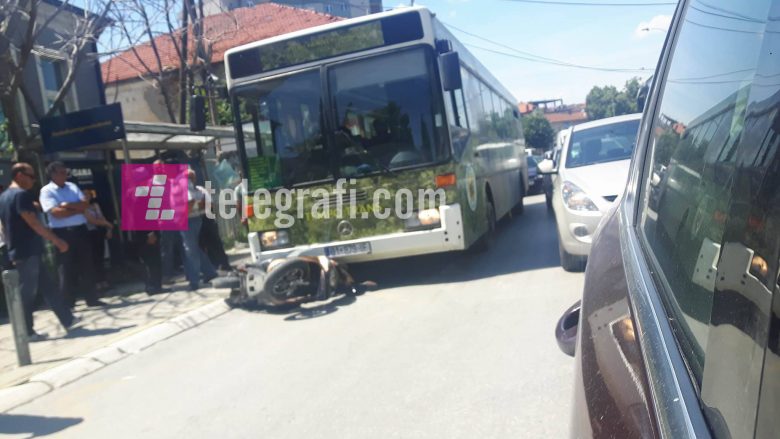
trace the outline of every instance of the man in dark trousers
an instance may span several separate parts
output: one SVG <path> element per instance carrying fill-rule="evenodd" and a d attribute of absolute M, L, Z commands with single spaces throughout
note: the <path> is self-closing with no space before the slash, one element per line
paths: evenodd
<path fill-rule="evenodd" d="M 40 190 L 40 205 L 48 217 L 50 227 L 57 236 L 68 244 L 68 250 L 57 255 L 60 286 L 68 302 L 71 307 L 75 305 L 77 291 L 82 291 L 85 297 L 87 305 L 91 307 L 106 305 L 99 300 L 96 293 L 94 270 L 89 235 L 86 225 L 87 220 L 83 213 L 89 206 L 87 199 L 77 185 L 68 181 L 68 170 L 63 163 L 55 161 L 49 164 L 46 169 L 47 175 L 51 181 Z"/>
<path fill-rule="evenodd" d="M 11 169 L 12 185 L 0 195 L 0 216 L 4 230 L 6 246 L 12 265 L 19 273 L 20 292 L 24 310 L 28 335 L 33 342 L 44 337 L 33 330 L 33 316 L 35 297 L 39 284 L 41 293 L 63 327 L 70 329 L 77 321 L 72 314 L 59 291 L 54 285 L 42 260 L 44 251 L 43 238 L 53 243 L 61 255 L 70 250 L 67 242 L 58 237 L 38 220 L 36 207 L 34 206 L 35 198 L 31 190 L 36 181 L 34 169 L 28 163 L 16 163 Z"/>
<path fill-rule="evenodd" d="M 160 246 L 160 233 L 153 231 L 137 231 L 132 234 L 132 238 L 137 255 L 142 260 L 144 267 L 144 278 L 146 291 L 148 295 L 153 295 L 169 291 L 162 287 L 162 264 Z"/>

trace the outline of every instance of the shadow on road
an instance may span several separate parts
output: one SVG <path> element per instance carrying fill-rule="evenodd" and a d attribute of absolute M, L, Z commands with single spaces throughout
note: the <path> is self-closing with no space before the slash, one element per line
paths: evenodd
<path fill-rule="evenodd" d="M 23 434 L 29 434 L 31 438 L 50 435 L 61 431 L 83 422 L 83 418 L 64 418 L 23 415 L 16 415 L 0 414 L 0 435 Z"/>
<path fill-rule="evenodd" d="M 350 271 L 358 281 L 370 280 L 376 281 L 381 289 L 414 285 L 468 281 L 520 272 L 560 266 L 556 226 L 553 212 L 547 209 L 542 195 L 526 198 L 525 212 L 522 216 L 506 217 L 500 222 L 493 247 L 483 253 L 453 252 L 350 265 Z"/>
<path fill-rule="evenodd" d="M 273 315 L 285 316 L 284 321 L 301 321 L 321 317 L 332 314 L 342 307 L 350 305 L 356 302 L 357 298 L 355 294 L 342 294 L 335 297 L 324 302 L 316 302 L 293 305 L 287 305 L 275 307 L 249 303 L 240 305 L 239 309 L 248 312 L 263 313 Z"/>

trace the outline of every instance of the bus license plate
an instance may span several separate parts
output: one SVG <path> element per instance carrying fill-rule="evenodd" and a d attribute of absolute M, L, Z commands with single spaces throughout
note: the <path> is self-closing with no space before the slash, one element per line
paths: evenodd
<path fill-rule="evenodd" d="M 369 242 L 362 242 L 358 243 L 354 243 L 325 247 L 325 253 L 327 257 L 335 257 L 333 258 L 348 256 L 367 254 L 371 254 L 371 246 Z"/>

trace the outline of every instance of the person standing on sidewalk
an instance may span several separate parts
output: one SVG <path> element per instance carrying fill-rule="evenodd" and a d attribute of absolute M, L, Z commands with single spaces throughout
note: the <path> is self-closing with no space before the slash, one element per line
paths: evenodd
<path fill-rule="evenodd" d="M 188 229 L 181 231 L 181 235 L 184 249 L 184 264 L 186 277 L 189 283 L 189 289 L 193 291 L 198 289 L 200 282 L 200 273 L 202 272 L 204 276 L 204 282 L 208 282 L 219 275 L 211 263 L 208 257 L 199 245 L 199 238 L 202 225 L 202 219 L 205 213 L 205 195 L 195 185 L 195 173 L 191 168 L 188 172 Z"/>
<path fill-rule="evenodd" d="M 204 250 L 213 265 L 221 270 L 229 272 L 232 271 L 229 259 L 225 251 L 223 242 L 220 236 L 217 222 L 213 219 L 209 217 L 208 213 L 204 210 L 204 215 L 201 216 L 202 220 L 202 224 L 199 239 L 199 244 Z M 211 196 L 205 188 L 199 185 L 195 188 L 200 191 L 205 198 L 207 209 L 210 205 L 212 215 L 215 215 L 217 209 L 214 205 Z"/>
<path fill-rule="evenodd" d="M 43 337 L 33 330 L 33 314 L 35 297 L 39 284 L 41 293 L 63 327 L 70 329 L 77 321 L 66 304 L 62 295 L 54 285 L 42 260 L 44 249 L 42 238 L 52 242 L 61 255 L 69 251 L 68 243 L 58 237 L 38 220 L 38 213 L 34 204 L 35 198 L 31 190 L 36 181 L 34 169 L 28 163 L 18 163 L 12 166 L 11 174 L 12 182 L 9 188 L 0 195 L 0 218 L 2 222 L 9 259 L 19 273 L 19 285 L 26 322 L 28 336 L 33 342 Z"/>
<path fill-rule="evenodd" d="M 105 241 L 112 239 L 113 224 L 107 221 L 103 214 L 99 204 L 94 190 L 88 191 L 86 193 L 88 200 L 88 206 L 84 213 L 87 220 L 87 226 L 95 271 L 96 289 L 107 289 L 109 285 L 106 278 L 104 264 Z"/>
<path fill-rule="evenodd" d="M 132 233 L 131 238 L 135 251 L 135 255 L 140 259 L 144 267 L 144 280 L 146 293 L 150 296 L 170 291 L 162 287 L 162 265 L 160 247 L 160 235 L 158 231 L 136 231 Z"/>
<path fill-rule="evenodd" d="M 47 175 L 51 181 L 40 190 L 40 204 L 43 210 L 47 215 L 50 227 L 57 236 L 68 244 L 68 250 L 57 254 L 59 280 L 60 286 L 70 307 L 75 305 L 76 293 L 79 289 L 83 292 L 88 306 L 92 307 L 106 305 L 97 296 L 95 287 L 94 268 L 88 231 L 86 226 L 87 220 L 84 214 L 89 204 L 84 195 L 77 185 L 67 181 L 68 175 L 68 170 L 62 162 L 56 161 L 49 164 L 46 169 Z"/>

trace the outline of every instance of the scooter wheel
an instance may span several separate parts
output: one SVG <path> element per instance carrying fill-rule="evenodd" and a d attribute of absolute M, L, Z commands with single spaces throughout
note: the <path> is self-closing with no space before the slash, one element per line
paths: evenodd
<path fill-rule="evenodd" d="M 310 295 L 316 294 L 318 284 L 319 274 L 310 262 L 298 259 L 292 259 L 282 263 L 269 272 L 264 284 L 263 291 L 258 294 L 258 300 L 272 306 L 278 306 L 300 301 Z"/>

